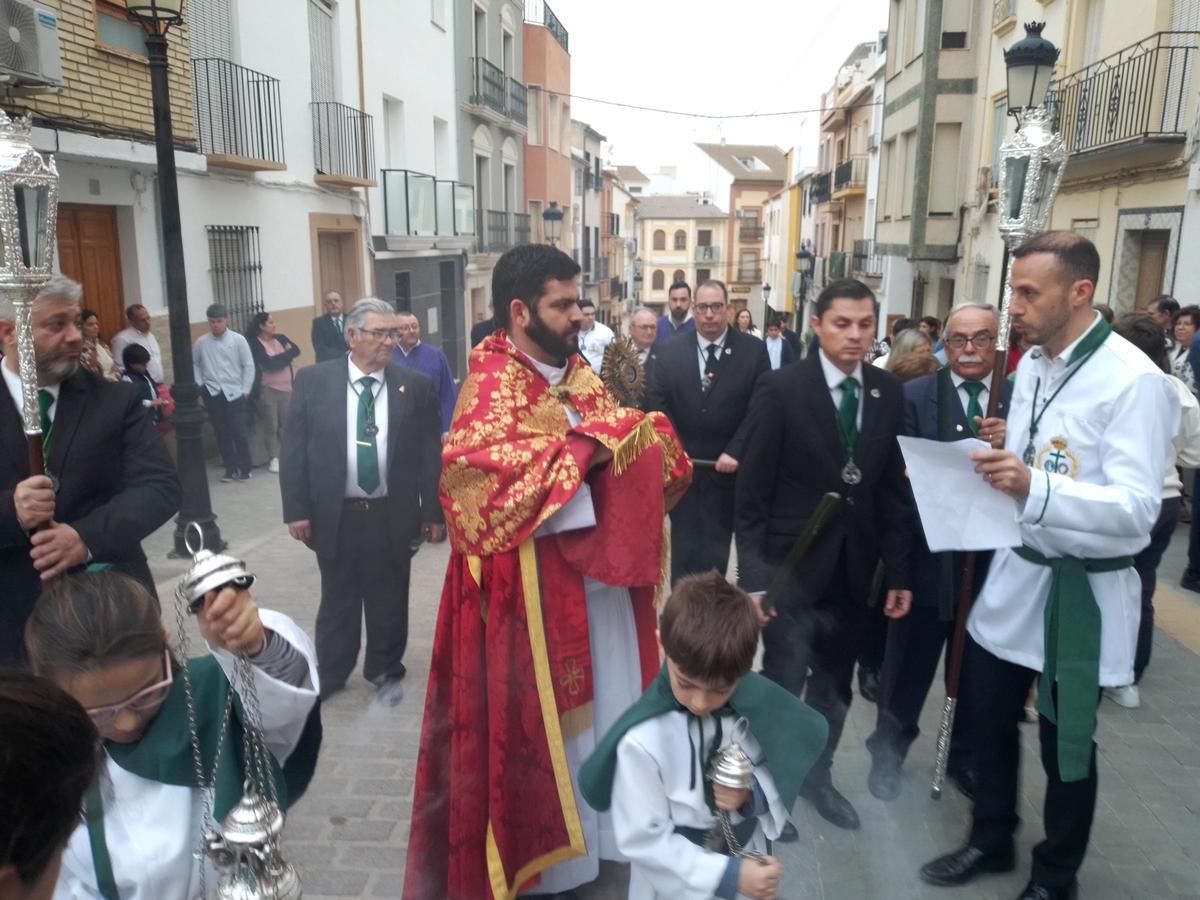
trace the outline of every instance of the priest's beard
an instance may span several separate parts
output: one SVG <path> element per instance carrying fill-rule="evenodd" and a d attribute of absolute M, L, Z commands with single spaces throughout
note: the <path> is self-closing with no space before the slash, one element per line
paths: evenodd
<path fill-rule="evenodd" d="M 58 356 L 48 359 L 37 358 L 36 365 L 38 382 L 39 386 L 51 386 L 59 384 L 74 374 L 79 365 L 79 356 Z"/>
<path fill-rule="evenodd" d="M 543 321 L 535 308 L 532 312 L 530 324 L 525 329 L 526 336 L 530 339 L 541 349 L 556 360 L 559 366 L 563 365 L 568 357 L 578 352 L 577 336 L 580 330 L 578 326 L 571 326 L 569 332 L 565 335 L 560 335 L 556 333 Z"/>

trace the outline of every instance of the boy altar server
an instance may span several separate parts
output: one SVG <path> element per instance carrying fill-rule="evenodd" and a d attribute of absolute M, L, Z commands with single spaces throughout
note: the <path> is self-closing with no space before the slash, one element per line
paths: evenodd
<path fill-rule="evenodd" d="M 710 833 L 721 828 L 715 811 L 729 812 L 734 839 L 748 850 L 763 853 L 782 830 L 807 772 L 826 744 L 827 725 L 821 716 L 782 688 L 751 671 L 760 628 L 749 596 L 714 572 L 681 580 L 662 611 L 659 636 L 665 663 L 656 681 L 610 730 L 580 771 L 579 786 L 585 800 L 597 810 L 611 812 L 618 849 L 632 862 L 629 900 L 702 900 L 741 897 L 770 900 L 778 896 L 781 867 L 775 858 L 745 859 L 706 848 Z M 715 757 L 736 739 L 755 767 L 753 788 L 738 790 L 712 784 L 709 777 Z"/>

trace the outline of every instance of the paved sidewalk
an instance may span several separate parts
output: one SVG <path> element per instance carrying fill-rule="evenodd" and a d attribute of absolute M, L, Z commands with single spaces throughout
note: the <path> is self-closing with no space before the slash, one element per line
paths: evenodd
<path fill-rule="evenodd" d="M 325 741 L 317 773 L 309 792 L 288 817 L 285 854 L 302 872 L 306 900 L 336 897 L 400 897 L 415 763 L 434 625 L 448 549 L 443 545 L 422 548 L 413 565 L 406 696 L 400 706 L 386 710 L 373 702 L 373 690 L 359 677 L 324 706 Z M 1181 633 L 1192 649 L 1160 630 L 1156 636 L 1153 661 L 1142 686 L 1142 708 L 1128 712 L 1106 701 L 1100 706 L 1100 799 L 1089 856 L 1080 877 L 1082 899 L 1200 897 L 1200 647 Z M 942 697 L 931 695 L 922 722 L 923 734 L 910 753 L 902 796 L 890 805 L 874 800 L 865 789 L 869 759 L 862 744 L 874 725 L 874 707 L 856 696 L 834 769 L 835 781 L 857 807 L 863 819 L 863 830 L 851 834 L 829 826 L 800 801 L 796 814 L 802 842 L 781 848 L 785 869 L 783 897 L 853 900 L 860 898 L 1016 898 L 1027 876 L 1030 847 L 1041 837 L 1040 807 L 1043 785 L 1034 727 L 1023 728 L 1022 830 L 1017 838 L 1021 868 L 1011 875 L 989 877 L 963 889 L 933 889 L 918 882 L 918 864 L 957 845 L 965 833 L 970 805 L 950 787 L 940 802 L 929 800 L 928 779 Z M 281 522 L 277 477 L 264 473 L 243 484 L 218 484 L 214 468 L 212 494 L 223 535 L 260 578 L 254 592 L 260 604 L 286 612 L 311 633 L 319 594 L 319 579 L 313 554 L 290 538 Z M 1172 622 L 1200 622 L 1200 596 L 1176 589 L 1187 531 L 1182 529 L 1164 563 L 1160 596 Z M 145 543 L 164 603 L 169 603 L 184 562 L 167 560 L 173 526 L 167 526 Z M 624 897 L 622 867 L 606 867 L 603 886 L 586 891 L 587 900 Z"/>

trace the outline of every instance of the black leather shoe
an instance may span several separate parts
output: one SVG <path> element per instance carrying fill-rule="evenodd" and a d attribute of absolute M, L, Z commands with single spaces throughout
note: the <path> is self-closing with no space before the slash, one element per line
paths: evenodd
<path fill-rule="evenodd" d="M 860 664 L 858 667 L 858 682 L 860 695 L 866 700 L 873 703 L 877 702 L 879 686 L 879 674 L 878 670 L 865 667 Z"/>
<path fill-rule="evenodd" d="M 822 817 L 839 828 L 856 831 L 860 826 L 860 820 L 852 804 L 829 782 L 813 786 L 804 786 L 801 790 L 801 795 L 810 802 Z"/>
<path fill-rule="evenodd" d="M 1184 575 L 1181 579 L 1180 586 L 1185 589 L 1196 592 L 1200 592 L 1200 578 Z"/>
<path fill-rule="evenodd" d="M 920 871 L 920 877 L 925 883 L 941 886 L 952 886 L 964 884 L 985 873 L 1001 873 L 1011 871 L 1015 866 L 1015 854 L 1011 850 L 1003 854 L 992 854 L 968 845 L 925 864 Z"/>
<path fill-rule="evenodd" d="M 395 707 L 402 702 L 404 694 L 403 684 L 399 677 L 390 677 L 381 681 L 377 687 L 376 698 L 381 705 L 388 707 Z"/>
<path fill-rule="evenodd" d="M 899 795 L 901 788 L 901 773 L 900 764 L 896 759 L 879 756 L 873 756 L 872 763 L 868 778 L 868 787 L 871 794 L 878 799 L 886 802 L 894 800 Z"/>
<path fill-rule="evenodd" d="M 1043 885 L 1031 880 L 1017 900 L 1073 900 L 1077 894 L 1077 883 L 1073 882 L 1066 888 L 1051 887 Z"/>
<path fill-rule="evenodd" d="M 774 843 L 793 843 L 799 840 L 798 832 L 792 821 L 787 821 L 778 839 Z"/>
<path fill-rule="evenodd" d="M 967 767 L 960 767 L 948 771 L 947 775 L 948 779 L 952 782 L 961 794 L 969 800 L 974 801 L 975 797 L 976 784 L 975 777 L 973 770 Z"/>

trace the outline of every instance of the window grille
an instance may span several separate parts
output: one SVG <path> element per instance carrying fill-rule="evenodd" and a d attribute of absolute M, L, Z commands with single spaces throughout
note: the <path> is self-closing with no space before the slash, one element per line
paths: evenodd
<path fill-rule="evenodd" d="M 254 314 L 264 310 L 259 232 L 257 226 L 206 226 L 214 301 L 227 307 L 229 327 L 241 333 L 245 330 Z"/>

